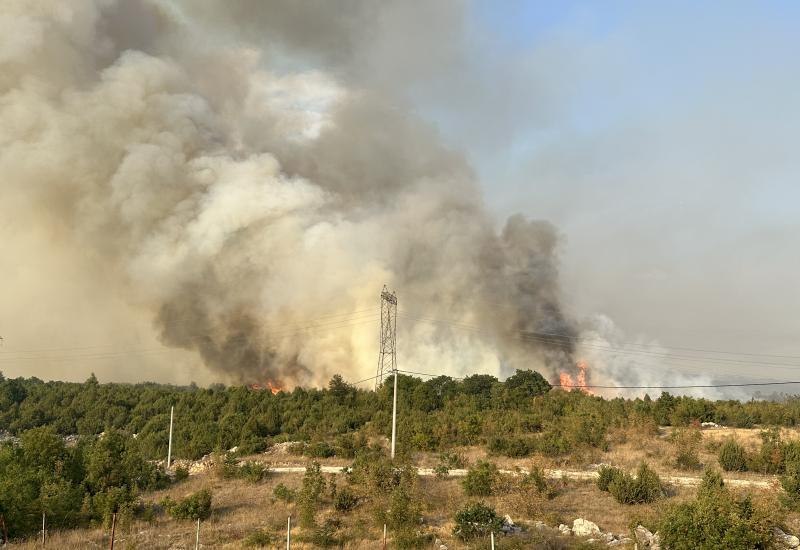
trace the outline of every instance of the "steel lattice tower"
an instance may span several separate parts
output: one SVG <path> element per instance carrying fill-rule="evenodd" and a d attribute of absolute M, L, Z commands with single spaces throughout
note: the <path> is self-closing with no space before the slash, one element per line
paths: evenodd
<path fill-rule="evenodd" d="M 393 373 L 397 370 L 396 355 L 396 332 L 397 298 L 395 293 L 390 293 L 384 285 L 381 295 L 381 316 L 380 345 L 376 377 L 376 389 L 383 380 L 385 376 Z"/>

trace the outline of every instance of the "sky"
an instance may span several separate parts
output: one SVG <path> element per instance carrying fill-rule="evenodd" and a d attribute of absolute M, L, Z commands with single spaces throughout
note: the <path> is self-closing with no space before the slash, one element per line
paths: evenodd
<path fill-rule="evenodd" d="M 462 76 L 476 94 L 469 106 L 441 100 L 449 93 L 425 88 L 416 92 L 415 101 L 436 123 L 448 140 L 465 150 L 478 171 L 486 199 L 499 216 L 518 211 L 554 222 L 563 236 L 562 269 L 567 304 L 578 314 L 604 312 L 629 334 L 643 334 L 665 345 L 685 345 L 754 353 L 799 354 L 800 292 L 795 280 L 800 264 L 800 157 L 797 150 L 800 115 L 800 59 L 800 6 L 789 2 L 636 3 L 632 2 L 478 2 L 471 4 L 465 22 L 473 52 Z"/>
<path fill-rule="evenodd" d="M 470 325 L 495 314 L 478 300 L 507 292 L 519 267 L 542 266 L 511 300 L 519 326 L 535 328 L 541 299 L 579 334 L 597 334 L 618 347 L 635 340 L 662 352 L 673 347 L 720 350 L 745 360 L 708 367 L 717 381 L 727 376 L 784 381 L 800 369 L 800 291 L 796 282 L 800 266 L 800 5 L 792 2 L 673 2 L 473 0 L 304 2 L 243 0 L 78 0 L 67 7 L 53 0 L 11 1 L 0 12 L 0 129 L 0 170 L 5 171 L 0 208 L 0 336 L 6 338 L 0 368 L 6 374 L 82 380 L 95 368 L 103 380 L 220 381 L 222 374 L 204 369 L 197 353 L 206 334 L 170 334 L 160 318 L 180 301 L 184 316 L 197 295 L 211 295 L 204 320 L 224 333 L 240 315 L 268 326 L 291 322 L 372 305 L 381 283 L 396 282 L 410 303 Z M 450 373 L 465 374 L 465 363 L 507 375 L 514 361 L 493 343 L 416 324 L 405 337 L 421 364 L 445 365 L 467 347 Z M 284 346 L 288 363 L 316 365 L 326 375 L 346 363 L 357 377 L 374 370 L 373 326 Z M 56 357 L 39 364 L 15 362 L 14 352 L 49 348 L 92 361 Z M 607 366 L 613 381 L 630 380 L 637 363 Z M 781 365 L 750 365 L 747 354 L 781 355 Z M 221 161 L 229 172 L 218 169 L 211 184 L 196 166 Z M 517 220 L 517 242 L 506 241 L 509 220 Z M 505 251 L 501 260 L 484 253 L 488 243 Z M 273 219 L 259 203 L 286 208 Z M 555 253 L 549 252 L 550 231 L 557 235 Z M 208 224 L 195 235 L 185 229 Z"/>

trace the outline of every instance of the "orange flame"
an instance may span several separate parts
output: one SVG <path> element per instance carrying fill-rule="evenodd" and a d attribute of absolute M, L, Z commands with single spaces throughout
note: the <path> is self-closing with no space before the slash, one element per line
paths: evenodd
<path fill-rule="evenodd" d="M 274 396 L 280 392 L 284 391 L 284 389 L 278 385 L 270 381 L 268 381 L 263 384 L 256 383 L 250 384 L 249 388 L 256 391 L 269 390 Z"/>
<path fill-rule="evenodd" d="M 587 386 L 587 374 L 588 364 L 582 360 L 576 363 L 578 370 L 575 381 L 570 373 L 562 372 L 559 376 L 560 386 L 567 391 L 578 390 L 589 395 L 593 395 L 593 393 Z"/>

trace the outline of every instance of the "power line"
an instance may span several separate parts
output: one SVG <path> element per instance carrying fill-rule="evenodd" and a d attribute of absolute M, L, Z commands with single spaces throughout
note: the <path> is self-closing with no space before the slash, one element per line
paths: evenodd
<path fill-rule="evenodd" d="M 800 364 L 796 364 L 761 362 L 728 358 L 679 355 L 646 350 L 626 349 L 617 347 L 586 344 L 581 341 L 581 347 L 583 348 L 629 355 L 643 355 L 663 359 L 672 359 L 708 363 L 729 364 L 739 364 L 751 366 L 764 366 L 794 370 L 800 368 Z M 412 316 L 405 313 L 398 313 L 402 317 L 418 321 L 447 324 L 452 327 L 489 335 L 497 336 L 497 333 L 477 326 L 450 320 Z M 517 331 L 512 334 L 512 338 L 525 341 L 529 341 L 564 347 L 572 347 L 573 342 L 556 340 L 549 336 L 537 336 L 537 332 Z M 572 339 L 575 337 L 564 337 Z"/>
<path fill-rule="evenodd" d="M 155 348 L 102 352 L 87 354 L 46 355 L 32 355 L 14 356 L 0 355 L 0 363 L 27 360 L 56 361 L 61 362 L 77 360 L 107 359 L 135 355 L 139 355 L 155 353 L 174 353 L 184 351 L 192 351 L 191 349 L 179 348 Z M 377 321 L 377 313 L 367 317 L 361 317 L 309 326 L 302 329 L 289 332 L 257 335 L 259 339 L 270 340 L 285 338 L 299 334 L 312 333 L 347 328 Z M 240 336 L 242 337 L 229 338 L 222 341 L 223 344 L 229 344 L 233 342 L 253 339 L 252 337 Z M 198 337 L 211 335 L 196 335 Z"/>
<path fill-rule="evenodd" d="M 659 347 L 666 349 L 673 349 L 681 351 L 691 351 L 705 353 L 712 353 L 730 355 L 748 356 L 778 358 L 800 360 L 800 355 L 790 355 L 761 353 L 745 352 L 726 350 L 697 348 L 695 347 L 670 346 L 659 344 Z M 571 336 L 558 333 L 537 331 L 530 333 L 542 336 L 549 336 L 557 338 L 568 339 L 576 341 L 585 341 L 589 339 L 583 336 Z M 496 309 L 509 309 L 513 310 L 517 309 L 513 304 L 506 302 L 505 303 L 471 298 L 471 301 L 481 304 L 496 306 Z M 619 344 L 642 347 L 646 347 L 650 345 L 638 342 L 619 340 Z M 592 340 L 601 341 L 606 341 L 601 338 L 591 338 Z"/>
<path fill-rule="evenodd" d="M 369 377 L 352 383 L 351 385 L 356 385 L 365 382 L 373 380 L 380 377 L 382 375 L 377 375 L 375 376 Z"/>
<path fill-rule="evenodd" d="M 262 326 L 261 330 L 268 330 L 272 328 L 286 329 L 297 328 L 301 329 L 320 326 L 368 317 L 359 314 L 372 313 L 377 317 L 379 310 L 375 308 L 360 310 L 338 313 L 322 315 L 293 323 L 281 325 L 277 324 Z M 115 347 L 115 344 L 99 344 L 88 346 L 43 348 L 0 351 L 0 358 L 12 355 L 38 353 L 83 351 L 96 350 Z M 163 348 L 147 348 L 143 350 L 139 349 L 127 350 L 117 350 L 106 352 L 100 351 L 96 353 L 135 353 L 143 351 L 159 350 Z M 155 327 L 159 329 L 163 327 L 189 326 L 193 324 L 187 318 L 184 322 L 169 323 Z M 360 316 L 353 319 L 329 319 L 333 317 L 348 317 L 350 316 Z M 328 319 L 324 324 L 308 324 L 323 319 Z M 202 334 L 199 336 L 212 336 L 209 334 Z"/>

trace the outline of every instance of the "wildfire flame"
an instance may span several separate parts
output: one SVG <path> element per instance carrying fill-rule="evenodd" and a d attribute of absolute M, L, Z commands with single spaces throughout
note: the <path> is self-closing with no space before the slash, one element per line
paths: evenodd
<path fill-rule="evenodd" d="M 576 367 L 578 368 L 578 372 L 574 381 L 571 374 L 564 372 L 560 373 L 559 377 L 561 387 L 567 391 L 578 390 L 590 395 L 594 393 L 587 387 L 587 374 L 588 364 L 582 360 L 576 363 Z"/>
<path fill-rule="evenodd" d="M 268 390 L 274 395 L 280 392 L 284 391 L 282 387 L 270 381 L 266 381 L 263 385 L 258 383 L 254 383 L 249 386 L 252 390 L 260 391 L 261 390 Z"/>

